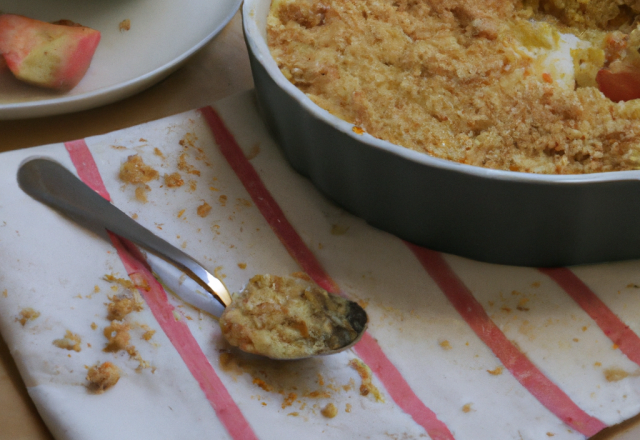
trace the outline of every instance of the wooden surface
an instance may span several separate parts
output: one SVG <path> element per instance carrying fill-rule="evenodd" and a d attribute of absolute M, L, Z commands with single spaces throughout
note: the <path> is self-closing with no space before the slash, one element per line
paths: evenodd
<path fill-rule="evenodd" d="M 207 105 L 219 99 L 241 91 L 249 89 L 253 86 L 246 49 L 242 35 L 240 14 L 237 14 L 228 26 L 215 39 L 192 58 L 180 69 L 161 82 L 147 90 L 126 100 L 95 109 L 71 114 L 43 118 L 7 121 L 0 121 L 0 152 L 78 139 L 124 128 Z M 14 362 L 4 341 L 0 337 L 0 440 L 10 439 L 31 440 L 49 440 L 53 438 L 47 429 L 30 399 Z M 592 440 L 640 440 L 640 416 L 618 426 L 610 428 L 595 436 Z"/>

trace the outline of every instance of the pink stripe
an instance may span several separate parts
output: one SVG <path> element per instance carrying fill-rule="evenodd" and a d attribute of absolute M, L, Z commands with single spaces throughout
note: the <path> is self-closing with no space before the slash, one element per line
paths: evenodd
<path fill-rule="evenodd" d="M 233 439 L 239 440 L 250 439 L 257 439 L 255 434 L 219 378 L 183 320 L 176 321 L 173 313 L 175 309 L 168 301 L 166 293 L 160 283 L 156 280 L 143 263 L 133 257 L 126 249 L 119 237 L 110 233 L 111 240 L 119 255 L 131 279 L 139 286 L 138 277 L 140 277 L 149 285 L 149 289 L 138 288 L 156 319 L 198 383 L 220 419 Z"/>
<path fill-rule="evenodd" d="M 566 268 L 541 268 L 540 271 L 551 278 L 574 299 L 574 300 L 596 323 L 611 340 L 630 360 L 640 365 L 640 338 L 605 305 L 588 286 L 587 286 L 570 270 Z"/>
<path fill-rule="evenodd" d="M 548 409 L 569 426 L 588 437 L 594 435 L 607 426 L 603 422 L 587 414 L 580 408 L 557 386 L 546 377 L 530 360 L 511 343 L 497 326 L 489 317 L 481 305 L 446 262 L 440 253 L 417 246 L 410 243 L 406 243 L 458 312 L 478 336 L 493 352 L 503 364 L 522 385 Z"/>
<path fill-rule="evenodd" d="M 209 125 L 221 151 L 239 178 L 264 217 L 293 258 L 314 281 L 326 290 L 340 293 L 338 286 L 327 273 L 287 219 L 283 212 L 260 178 L 258 174 L 246 157 L 218 114 L 211 106 L 200 109 Z M 424 428 L 433 440 L 453 440 L 453 436 L 447 427 L 415 394 L 401 374 L 386 356 L 377 342 L 369 333 L 365 334 L 354 350 L 379 378 L 394 401 L 419 424 Z"/>
<path fill-rule="evenodd" d="M 256 439 L 255 433 L 222 383 L 186 325 L 183 321 L 176 321 L 173 314 L 174 307 L 170 305 L 165 291 L 148 269 L 146 263 L 135 258 L 127 249 L 127 244 L 132 250 L 137 248 L 109 232 L 113 244 L 117 251 L 131 279 L 137 285 L 141 284 L 135 280 L 143 279 L 150 286 L 149 290 L 139 289 L 155 318 L 183 360 L 190 372 L 197 381 L 218 417 L 234 440 Z M 66 147 L 81 179 L 92 188 L 103 188 L 103 198 L 110 199 L 92 156 L 85 142 L 77 141 Z"/>
<path fill-rule="evenodd" d="M 86 144 L 85 139 L 71 141 L 64 144 L 75 167 L 81 180 L 104 198 L 109 201 L 111 200 L 108 192 L 105 187 L 94 159 Z"/>

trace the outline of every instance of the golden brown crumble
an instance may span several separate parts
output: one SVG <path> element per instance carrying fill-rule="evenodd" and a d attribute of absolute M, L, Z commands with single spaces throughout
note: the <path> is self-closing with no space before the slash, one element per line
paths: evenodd
<path fill-rule="evenodd" d="M 635 169 L 640 168 L 640 99 L 614 104 L 595 87 L 595 75 L 601 67 L 613 68 L 623 61 L 640 67 L 640 31 L 632 25 L 640 9 L 638 1 L 580 0 L 496 0 L 485 2 L 470 0 L 364 0 L 356 2 L 344 0 L 274 0 L 267 28 L 268 45 L 284 76 L 321 107 L 378 138 L 440 158 L 483 167 L 523 172 L 572 174 Z M 545 66 L 540 57 L 560 47 L 561 34 L 579 36 L 583 44 L 572 49 L 568 63 L 575 65 L 569 74 L 552 64 Z"/>
<path fill-rule="evenodd" d="M 164 184 L 168 187 L 172 188 L 177 187 L 184 185 L 184 181 L 181 176 L 178 172 L 177 172 L 170 174 L 171 175 L 165 173 L 164 176 Z"/>
<path fill-rule="evenodd" d="M 325 417 L 330 418 L 334 418 L 337 414 L 337 408 L 333 403 L 329 403 L 321 410 L 321 414 Z"/>
<path fill-rule="evenodd" d="M 363 396 L 366 396 L 370 394 L 374 397 L 376 401 L 384 402 L 384 398 L 381 393 L 378 389 L 372 382 L 372 375 L 371 371 L 368 366 L 358 359 L 352 359 L 348 364 L 358 373 L 361 378 L 360 394 Z"/>
<path fill-rule="evenodd" d="M 81 352 L 81 340 L 80 336 L 68 330 L 67 329 L 64 338 L 54 340 L 53 343 L 56 347 L 72 351 Z"/>
<path fill-rule="evenodd" d="M 127 161 L 122 164 L 120 168 L 119 177 L 123 182 L 131 184 L 143 184 L 158 178 L 158 172 L 150 166 L 146 165 L 141 157 L 137 154 L 128 157 Z"/>
<path fill-rule="evenodd" d="M 197 211 L 198 216 L 203 217 L 203 218 L 207 216 L 211 210 L 212 208 L 208 203 L 204 202 L 203 201 L 203 205 L 198 206 Z"/>
<path fill-rule="evenodd" d="M 129 31 L 131 27 L 131 24 L 130 19 L 123 19 L 119 24 L 119 29 L 121 32 L 125 31 Z"/>
<path fill-rule="evenodd" d="M 27 321 L 32 321 L 36 319 L 40 316 L 40 312 L 34 310 L 33 308 L 28 307 L 23 309 L 20 312 L 20 317 L 15 319 L 17 320 L 16 321 L 21 323 L 22 326 L 26 325 Z"/>
<path fill-rule="evenodd" d="M 346 345 L 356 337 L 357 333 L 347 318 L 348 302 L 341 298 L 330 295 L 324 290 L 305 279 L 267 275 L 257 275 L 252 277 L 245 289 L 239 294 L 225 310 L 220 319 L 220 326 L 225 339 L 231 344 L 246 352 L 264 355 L 275 359 L 300 358 L 324 351 L 337 349 Z"/>
<path fill-rule="evenodd" d="M 126 294 L 116 295 L 108 297 L 110 301 L 107 305 L 108 312 L 107 319 L 112 320 L 122 320 L 125 316 L 134 311 L 141 311 L 143 308 L 142 301 L 137 291 L 133 291 Z"/>
<path fill-rule="evenodd" d="M 105 363 L 95 365 L 89 368 L 86 378 L 88 382 L 86 386 L 89 391 L 95 394 L 100 394 L 117 384 L 120 377 L 120 372 L 119 368 L 110 362 L 103 362 Z"/>
<path fill-rule="evenodd" d="M 130 339 L 130 324 L 113 320 L 109 326 L 105 327 L 103 334 L 107 339 L 107 343 L 103 350 L 106 352 L 117 352 L 121 350 L 126 350 L 129 345 Z"/>

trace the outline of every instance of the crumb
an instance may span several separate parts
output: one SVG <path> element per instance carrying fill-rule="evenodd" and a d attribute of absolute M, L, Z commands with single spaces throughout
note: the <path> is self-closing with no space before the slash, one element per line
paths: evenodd
<path fill-rule="evenodd" d="M 108 352 L 117 352 L 121 350 L 126 350 L 130 341 L 130 324 L 117 321 L 112 321 L 110 325 L 105 328 L 103 333 L 107 340 L 108 341 L 103 351 Z"/>
<path fill-rule="evenodd" d="M 143 309 L 142 301 L 137 291 L 133 291 L 132 293 L 108 297 L 110 301 L 107 305 L 108 313 L 107 317 L 110 321 L 117 320 L 121 320 L 130 313 L 135 311 L 137 312 Z"/>
<path fill-rule="evenodd" d="M 246 154 L 245 155 L 245 156 L 247 160 L 251 160 L 258 156 L 258 155 L 260 152 L 260 145 L 261 144 L 257 143 L 255 144 L 254 144 L 250 151 Z"/>
<path fill-rule="evenodd" d="M 392 0 L 331 0 L 321 1 L 273 1 L 268 21 L 267 38 L 271 54 L 285 77 L 319 106 L 351 124 L 355 133 L 364 133 L 439 158 L 486 168 L 547 174 L 573 174 L 635 169 L 640 168 L 640 114 L 637 100 L 614 103 L 598 90 L 595 76 L 601 68 L 613 68 L 625 57 L 634 69 L 640 63 L 638 35 L 634 20 L 640 8 L 635 0 L 601 1 L 576 0 L 494 1 L 444 0 L 436 2 L 399 2 Z M 574 49 L 565 60 L 571 71 L 554 62 L 552 70 L 545 64 L 559 46 L 560 33 L 576 36 L 587 49 Z"/>
<path fill-rule="evenodd" d="M 226 195 L 222 195 L 220 196 L 219 197 L 219 202 L 221 205 L 222 206 L 226 206 L 227 201 L 227 197 Z"/>
<path fill-rule="evenodd" d="M 464 413 L 468 413 L 472 411 L 472 404 L 470 403 L 466 403 L 468 404 L 463 405 L 462 410 Z"/>
<path fill-rule="evenodd" d="M 198 138 L 194 133 L 190 132 L 189 132 L 184 135 L 184 136 L 179 142 L 180 145 L 185 148 L 191 147 L 195 147 L 195 142 L 196 142 Z"/>
<path fill-rule="evenodd" d="M 128 157 L 127 161 L 122 164 L 120 168 L 119 177 L 123 182 L 130 184 L 143 184 L 158 178 L 158 172 L 150 166 L 146 165 L 140 156 L 136 154 Z"/>
<path fill-rule="evenodd" d="M 372 376 L 371 371 L 368 366 L 358 359 L 353 359 L 349 362 L 349 366 L 356 370 L 361 377 L 362 381 L 360 388 L 360 393 L 362 396 L 366 396 L 370 394 L 374 397 L 376 401 L 384 402 L 384 399 L 382 395 L 372 382 Z"/>
<path fill-rule="evenodd" d="M 263 380 L 258 378 L 254 378 L 252 383 L 257 385 L 265 391 L 269 392 L 273 391 L 273 388 Z"/>
<path fill-rule="evenodd" d="M 163 158 L 165 157 L 161 150 L 159 148 L 155 147 L 154 149 L 154 153 L 155 155 L 160 157 Z M 141 138 L 140 141 L 143 142 L 143 141 L 145 142 L 147 141 Z"/>
<path fill-rule="evenodd" d="M 289 406 L 293 405 L 294 402 L 297 398 L 297 394 L 292 392 L 285 397 L 285 398 L 282 404 L 282 409 L 284 409 Z"/>
<path fill-rule="evenodd" d="M 452 347 L 447 339 L 443 341 L 438 344 L 445 350 L 451 350 L 452 348 Z"/>
<path fill-rule="evenodd" d="M 97 328 L 97 324 L 94 322 L 91 323 L 91 328 L 92 330 L 96 330 Z"/>
<path fill-rule="evenodd" d="M 36 311 L 29 307 L 21 310 L 19 318 L 16 318 L 16 321 L 21 323 L 23 327 L 28 321 L 32 321 L 36 319 L 40 316 L 40 312 Z"/>
<path fill-rule="evenodd" d="M 117 384 L 120 377 L 120 372 L 119 368 L 110 362 L 104 362 L 104 363 L 93 366 L 89 368 L 86 378 L 88 382 L 86 386 L 89 391 L 95 394 L 100 394 Z"/>
<path fill-rule="evenodd" d="M 495 376 L 501 375 L 503 372 L 503 368 L 502 366 L 498 366 L 493 370 L 487 370 L 488 373 Z"/>
<path fill-rule="evenodd" d="M 605 379 L 609 382 L 617 382 L 626 378 L 629 376 L 629 373 L 619 368 L 608 368 L 604 370 Z"/>
<path fill-rule="evenodd" d="M 352 405 L 349 403 L 348 402 L 345 406 L 345 412 L 350 413 L 352 409 Z"/>
<path fill-rule="evenodd" d="M 184 181 L 181 176 L 178 172 L 177 172 L 170 174 L 171 175 L 165 173 L 164 176 L 164 184 L 168 187 L 172 188 L 179 187 L 183 185 L 184 185 Z"/>
<path fill-rule="evenodd" d="M 125 31 L 129 31 L 131 27 L 130 19 L 123 19 L 119 24 L 119 29 L 121 32 Z"/>
<path fill-rule="evenodd" d="M 68 350 L 72 350 L 77 352 L 81 352 L 81 339 L 79 335 L 75 334 L 68 330 L 67 330 L 65 334 L 64 338 L 54 340 L 53 343 L 56 347 Z"/>
<path fill-rule="evenodd" d="M 197 212 L 198 216 L 203 217 L 203 218 L 207 216 L 211 210 L 212 208 L 208 203 L 204 202 L 202 202 L 204 203 L 197 208 Z"/>
<path fill-rule="evenodd" d="M 246 270 L 247 264 L 245 263 L 238 263 L 237 265 L 239 268 L 244 270 L 245 268 Z"/>
<path fill-rule="evenodd" d="M 148 326 L 143 324 L 143 325 L 140 326 L 145 330 L 145 333 L 142 335 L 142 339 L 149 341 L 153 336 L 156 332 L 156 330 L 153 330 L 148 327 Z"/>
<path fill-rule="evenodd" d="M 147 185 L 140 185 L 136 187 L 135 192 L 135 199 L 142 203 L 146 203 L 148 202 L 147 193 L 151 190 L 149 186 Z"/>
<path fill-rule="evenodd" d="M 8 298 L 8 290 L 6 289 L 5 288 L 2 292 L 2 296 L 6 298 L 7 296 Z"/>
<path fill-rule="evenodd" d="M 328 403 L 321 411 L 321 413 L 324 417 L 329 418 L 334 418 L 337 414 L 338 412 L 336 406 L 332 403 Z"/>
<path fill-rule="evenodd" d="M 200 176 L 200 171 L 195 168 L 195 167 L 186 162 L 187 153 L 183 153 L 179 156 L 178 165 L 178 169 L 189 174 Z"/>

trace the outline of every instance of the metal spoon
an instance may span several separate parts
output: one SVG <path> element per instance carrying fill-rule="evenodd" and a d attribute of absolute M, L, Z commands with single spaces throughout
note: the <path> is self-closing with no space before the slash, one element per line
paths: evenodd
<path fill-rule="evenodd" d="M 145 255 L 155 274 L 161 278 L 184 300 L 199 308 L 203 308 L 203 304 L 193 300 L 193 295 L 180 295 L 180 283 L 176 283 L 176 277 L 172 276 L 167 280 L 167 272 L 159 262 L 166 261 L 187 275 L 208 293 L 224 308 L 230 305 L 232 301 L 231 296 L 222 282 L 208 271 L 196 260 L 146 229 L 90 188 L 64 167 L 55 161 L 43 158 L 35 158 L 23 162 L 18 171 L 17 179 L 21 189 L 35 199 L 57 210 L 75 222 L 103 236 L 107 230 L 133 243 L 163 260 L 148 258 L 152 255 Z M 367 326 L 367 316 L 365 311 L 355 302 L 330 294 L 342 301 L 348 301 L 346 318 L 358 335 L 343 346 L 336 349 L 318 350 L 318 354 L 332 354 L 349 348 L 361 338 Z"/>

